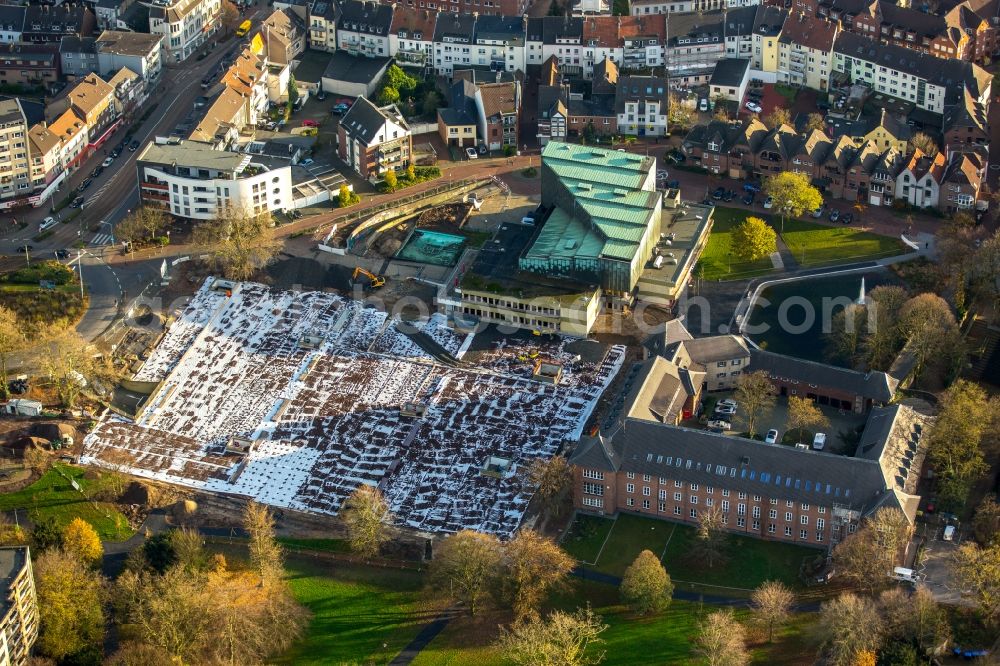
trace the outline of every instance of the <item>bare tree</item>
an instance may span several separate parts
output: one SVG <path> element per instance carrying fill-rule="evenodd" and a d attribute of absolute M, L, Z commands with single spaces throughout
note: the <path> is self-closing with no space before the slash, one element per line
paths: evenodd
<path fill-rule="evenodd" d="M 252 501 L 247 504 L 244 514 L 244 527 L 249 534 L 249 548 L 251 561 L 257 573 L 265 584 L 269 585 L 280 580 L 283 574 L 283 551 L 275 536 L 275 521 L 272 513 L 267 506 Z"/>
<path fill-rule="evenodd" d="M 196 573 L 205 569 L 208 561 L 204 548 L 204 540 L 196 529 L 183 527 L 170 532 L 171 544 L 176 557 L 176 565 L 191 573 Z M 251 558 L 254 554 L 253 545 L 253 538 L 251 535 Z"/>
<path fill-rule="evenodd" d="M 134 641 L 125 641 L 119 648 L 105 663 L 106 666 L 174 666 L 175 662 L 166 651 L 159 647 Z"/>
<path fill-rule="evenodd" d="M 716 505 L 699 511 L 697 532 L 691 552 L 692 556 L 705 563 L 710 568 L 726 559 L 725 549 L 728 536 L 722 512 Z"/>
<path fill-rule="evenodd" d="M 750 654 L 746 646 L 745 631 L 741 624 L 736 620 L 732 610 L 727 609 L 714 612 L 707 616 L 699 625 L 699 632 L 695 640 L 695 653 L 701 656 L 705 663 L 709 666 L 742 666 L 750 662 Z"/>
<path fill-rule="evenodd" d="M 912 534 L 912 527 L 900 510 L 892 508 L 883 508 L 868 518 L 857 532 L 848 536 L 833 550 L 833 557 L 844 576 L 866 590 L 872 592 L 885 585 L 899 555 Z"/>
<path fill-rule="evenodd" d="M 791 122 L 791 116 L 789 110 L 779 106 L 774 108 L 771 112 L 762 117 L 762 122 L 770 129 L 775 129 L 783 125 L 789 125 Z"/>
<path fill-rule="evenodd" d="M 503 597 L 512 606 L 516 618 L 521 619 L 536 612 L 551 590 L 562 587 L 575 563 L 555 542 L 529 529 L 522 529 L 504 548 L 502 567 Z"/>
<path fill-rule="evenodd" d="M 135 456 L 130 450 L 118 448 L 112 448 L 101 454 L 100 463 L 106 468 L 105 477 L 107 481 L 108 488 L 113 494 L 116 501 L 124 492 L 128 478 L 127 472 L 135 462 Z"/>
<path fill-rule="evenodd" d="M 72 408 L 89 381 L 98 375 L 97 350 L 74 331 L 68 330 L 58 334 L 47 343 L 41 357 L 42 366 L 63 407 Z"/>
<path fill-rule="evenodd" d="M 929 135 L 923 132 L 916 132 L 911 138 L 909 142 L 909 148 L 911 152 L 918 149 L 929 157 L 933 158 L 939 151 L 937 142 Z"/>
<path fill-rule="evenodd" d="M 41 477 L 52 465 L 52 456 L 46 451 L 34 445 L 26 447 L 24 451 L 24 466 Z"/>
<path fill-rule="evenodd" d="M 588 648 L 601 642 L 600 635 L 608 627 L 589 607 L 573 613 L 555 611 L 543 620 L 536 615 L 516 622 L 508 629 L 502 629 L 499 644 L 500 651 L 508 660 L 520 666 L 584 666 L 598 664 L 603 660 L 604 652 L 587 654 Z"/>
<path fill-rule="evenodd" d="M 548 459 L 539 458 L 534 460 L 529 469 L 530 482 L 537 487 L 536 494 L 545 510 L 555 516 L 559 514 L 563 501 L 572 486 L 572 470 L 565 456 L 555 456 Z"/>
<path fill-rule="evenodd" d="M 789 396 L 788 401 L 788 414 L 786 424 L 788 432 L 797 432 L 797 441 L 801 441 L 803 432 L 807 430 L 821 430 L 829 427 L 830 423 L 828 418 L 823 414 L 813 400 L 797 396 Z"/>
<path fill-rule="evenodd" d="M 973 530 L 976 540 L 982 545 L 990 545 L 994 543 L 1000 543 L 1000 506 L 993 497 L 987 496 L 982 502 L 976 511 L 973 521 Z"/>
<path fill-rule="evenodd" d="M 823 645 L 829 663 L 835 666 L 852 666 L 859 654 L 867 652 L 876 653 L 881 644 L 882 619 L 876 605 L 872 600 L 850 593 L 846 593 L 822 605 L 819 625 L 822 631 L 824 640 Z"/>
<path fill-rule="evenodd" d="M 643 550 L 625 571 L 620 587 L 621 598 L 633 611 L 644 615 L 661 612 L 669 605 L 673 591 L 673 585 L 669 576 L 657 556 L 648 550 Z"/>
<path fill-rule="evenodd" d="M 501 560 L 501 545 L 495 536 L 468 530 L 464 530 L 443 540 L 435 551 L 435 555 L 430 567 L 430 579 L 438 590 L 447 591 L 451 597 L 461 601 L 469 610 L 470 614 L 474 615 L 495 587 Z"/>
<path fill-rule="evenodd" d="M 222 211 L 217 219 L 201 222 L 194 230 L 194 243 L 210 252 L 212 261 L 227 278 L 238 280 L 246 280 L 273 260 L 280 248 L 280 244 L 275 240 L 271 231 L 272 221 L 269 213 L 265 211 L 258 213 L 233 207 L 229 207 Z"/>
<path fill-rule="evenodd" d="M 772 642 L 774 629 L 783 625 L 788 619 L 795 595 L 782 583 L 778 581 L 766 581 L 755 590 L 752 595 L 752 602 L 755 613 L 762 624 L 767 627 L 768 637 L 768 642 Z"/>
<path fill-rule="evenodd" d="M 825 119 L 822 114 L 817 112 L 818 113 L 810 113 L 807 118 L 806 129 L 808 131 L 825 131 L 826 127 Z"/>
<path fill-rule="evenodd" d="M 950 638 L 951 632 L 947 615 L 935 600 L 932 593 L 925 586 L 919 586 L 911 593 L 898 587 L 883 591 L 878 598 L 879 614 L 883 621 L 882 632 L 883 639 L 917 646 L 922 654 L 945 643 Z"/>
<path fill-rule="evenodd" d="M 146 244 L 152 242 L 166 231 L 169 223 L 169 219 L 163 209 L 152 205 L 144 205 L 134 210 L 115 227 L 115 235 L 121 240 L 136 244 Z"/>
<path fill-rule="evenodd" d="M 381 546 L 389 537 L 388 529 L 392 521 L 392 515 L 382 493 L 374 487 L 361 484 L 345 502 L 340 514 L 347 527 L 352 550 L 368 558 L 377 556 Z"/>
<path fill-rule="evenodd" d="M 774 406 L 776 399 L 767 373 L 763 371 L 740 374 L 737 383 L 736 396 L 742 407 L 744 416 L 742 419 L 749 435 L 752 439 L 757 434 L 757 423 L 763 414 Z"/>

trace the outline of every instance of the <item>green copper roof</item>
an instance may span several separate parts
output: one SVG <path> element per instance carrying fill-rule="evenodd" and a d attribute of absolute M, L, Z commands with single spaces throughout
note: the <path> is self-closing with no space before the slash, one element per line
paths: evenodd
<path fill-rule="evenodd" d="M 551 141 L 542 152 L 543 165 L 552 170 L 561 185 L 574 200 L 572 209 L 560 208 L 553 212 L 525 257 L 531 259 L 566 257 L 589 258 L 603 257 L 629 262 L 633 259 L 650 224 L 652 211 L 656 208 L 659 196 L 653 189 L 650 172 L 653 164 L 652 158 L 625 152 Z"/>

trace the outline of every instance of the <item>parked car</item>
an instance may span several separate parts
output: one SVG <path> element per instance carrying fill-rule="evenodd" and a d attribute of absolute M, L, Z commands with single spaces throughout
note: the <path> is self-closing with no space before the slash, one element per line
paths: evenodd
<path fill-rule="evenodd" d="M 847 224 L 851 224 L 853 221 L 853 213 L 847 211 L 841 218 L 841 222 L 846 225 Z"/>
<path fill-rule="evenodd" d="M 465 151 L 467 158 L 471 160 L 478 158 L 478 153 L 474 147 L 467 147 Z"/>
<path fill-rule="evenodd" d="M 318 101 L 322 101 L 326 100 L 327 95 L 326 95 L 325 91 L 319 91 L 317 94 L 316 98 Z"/>
<path fill-rule="evenodd" d="M 666 155 L 666 160 L 674 164 L 680 164 L 686 161 L 686 157 L 683 153 L 678 150 L 673 150 Z"/>
<path fill-rule="evenodd" d="M 18 253 L 26 253 L 31 251 L 34 249 L 32 245 L 28 244 L 23 244 L 25 245 L 20 245 L 16 248 Z"/>
<path fill-rule="evenodd" d="M 768 430 L 764 439 L 765 443 L 773 444 L 777 443 L 778 435 L 778 431 L 775 429 Z"/>
<path fill-rule="evenodd" d="M 726 190 L 720 187 L 713 191 L 711 195 L 713 199 L 722 199 L 726 192 Z"/>
<path fill-rule="evenodd" d="M 706 98 L 701 98 L 699 105 L 699 110 L 702 112 L 707 112 L 709 109 L 709 100 Z"/>
<path fill-rule="evenodd" d="M 109 156 L 103 161 L 101 166 L 105 168 L 106 168 L 112 165 L 114 161 L 113 157 Z"/>
<path fill-rule="evenodd" d="M 727 421 L 723 420 L 716 419 L 708 422 L 707 426 L 708 430 L 715 432 L 723 432 L 728 431 L 732 429 L 731 423 Z"/>
<path fill-rule="evenodd" d="M 750 111 L 754 113 L 759 113 L 762 111 L 762 107 L 758 104 L 752 101 L 747 101 L 745 104 L 745 108 Z"/>
<path fill-rule="evenodd" d="M 753 193 L 749 193 L 743 197 L 742 202 L 743 204 L 748 206 L 753 205 L 755 197 Z"/>
<path fill-rule="evenodd" d="M 736 197 L 736 193 L 728 189 L 723 196 L 723 201 L 728 203 L 732 201 Z"/>
<path fill-rule="evenodd" d="M 334 114 L 338 115 L 342 115 L 348 111 L 350 107 L 349 105 L 343 103 L 339 103 L 334 105 L 331 110 Z"/>
<path fill-rule="evenodd" d="M 677 189 L 681 186 L 680 185 L 678 180 L 672 180 L 666 182 L 665 187 L 667 189 Z"/>
<path fill-rule="evenodd" d="M 734 399 L 730 398 L 726 398 L 721 400 L 716 404 L 719 406 L 731 406 L 735 408 L 738 407 L 738 402 Z"/>
<path fill-rule="evenodd" d="M 134 152 L 138 149 L 140 145 L 139 141 L 132 141 L 129 146 L 129 150 L 130 152 Z"/>
<path fill-rule="evenodd" d="M 307 119 L 302 121 L 302 126 L 305 127 L 318 127 L 320 126 L 318 122 L 314 120 Z"/>
<path fill-rule="evenodd" d="M 812 212 L 812 217 L 818 219 L 823 217 L 824 209 L 823 205 L 817 208 Z"/>
<path fill-rule="evenodd" d="M 90 186 L 92 182 L 92 178 L 87 178 L 79 185 L 77 189 L 81 192 L 85 190 Z"/>
<path fill-rule="evenodd" d="M 767 197 L 763 205 L 764 209 L 771 209 L 773 206 L 773 198 L 771 197 Z"/>
<path fill-rule="evenodd" d="M 66 249 L 59 249 L 54 252 L 57 259 L 66 259 L 70 257 L 70 252 Z"/>
<path fill-rule="evenodd" d="M 829 220 L 832 222 L 837 222 L 840 217 L 840 212 L 837 210 L 832 210 L 829 215 Z"/>
<path fill-rule="evenodd" d="M 306 158 L 299 162 L 299 165 L 304 166 L 309 166 L 313 164 L 314 164 L 314 160 L 311 158 Z"/>
<path fill-rule="evenodd" d="M 717 416 L 733 416 L 736 412 L 736 407 L 731 405 L 721 406 L 716 406 L 714 413 Z"/>
<path fill-rule="evenodd" d="M 745 191 L 753 193 L 757 193 L 761 191 L 760 185 L 750 182 L 745 182 L 743 185 L 744 192 Z"/>
<path fill-rule="evenodd" d="M 57 219 L 51 216 L 45 217 L 39 228 L 39 232 L 43 232 L 53 227 L 58 223 Z"/>
<path fill-rule="evenodd" d="M 76 196 L 71 203 L 71 208 L 81 208 L 86 199 L 82 196 Z"/>
<path fill-rule="evenodd" d="M 812 444 L 812 448 L 816 450 L 822 450 L 825 446 L 826 434 L 821 432 L 816 434 Z"/>

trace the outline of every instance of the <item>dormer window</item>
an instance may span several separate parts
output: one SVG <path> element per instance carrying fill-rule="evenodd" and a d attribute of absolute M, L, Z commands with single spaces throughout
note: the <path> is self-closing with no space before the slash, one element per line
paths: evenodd
<path fill-rule="evenodd" d="M 718 143 L 717 143 L 713 141 L 709 142 L 708 146 L 709 150 L 714 151 L 719 151 L 720 147 Z"/>

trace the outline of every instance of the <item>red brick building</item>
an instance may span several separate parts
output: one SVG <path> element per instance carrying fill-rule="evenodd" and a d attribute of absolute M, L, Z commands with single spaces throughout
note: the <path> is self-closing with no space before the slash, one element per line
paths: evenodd
<path fill-rule="evenodd" d="M 611 516 L 623 512 L 695 524 L 705 509 L 718 508 L 729 531 L 828 549 L 855 530 L 861 518 L 883 507 L 896 507 L 912 521 L 920 498 L 914 494 L 924 453 L 918 438 L 927 420 L 908 408 L 896 405 L 872 413 L 854 457 L 759 443 L 761 442 L 629 417 L 611 438 L 586 438 L 570 457 L 574 478 L 573 505 L 581 512 Z M 895 474 L 904 456 L 907 460 L 907 474 Z"/>

